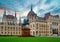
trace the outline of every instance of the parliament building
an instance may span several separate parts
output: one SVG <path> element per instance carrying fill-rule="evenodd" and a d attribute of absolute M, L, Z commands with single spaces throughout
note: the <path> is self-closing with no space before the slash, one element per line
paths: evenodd
<path fill-rule="evenodd" d="M 46 13 L 44 17 L 41 17 L 37 16 L 37 15 L 33 10 L 31 5 L 31 10 L 29 12 L 27 16 L 28 23 L 29 24 L 23 25 L 20 23 L 17 24 L 17 20 L 16 13 L 15 11 L 15 16 L 11 15 L 6 15 L 6 10 L 4 10 L 3 19 L 2 17 L 2 22 L 0 24 L 0 35 L 15 35 L 20 36 L 18 35 L 23 36 L 60 36 L 60 19 L 59 15 L 51 15 L 51 13 Z"/>

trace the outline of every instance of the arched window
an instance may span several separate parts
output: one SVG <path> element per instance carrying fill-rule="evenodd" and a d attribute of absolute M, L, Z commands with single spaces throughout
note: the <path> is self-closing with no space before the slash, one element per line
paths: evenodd
<path fill-rule="evenodd" d="M 38 31 L 36 31 L 36 35 L 38 35 Z"/>

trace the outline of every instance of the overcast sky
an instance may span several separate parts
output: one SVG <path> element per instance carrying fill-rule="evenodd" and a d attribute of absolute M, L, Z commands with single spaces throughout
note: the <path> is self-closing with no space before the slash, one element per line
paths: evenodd
<path fill-rule="evenodd" d="M 13 12 L 15 10 L 16 11 L 18 11 L 17 16 L 17 17 L 22 16 L 24 19 L 25 15 L 26 17 L 27 15 L 30 10 L 31 4 L 33 5 L 33 11 L 39 16 L 44 16 L 45 13 L 50 12 L 53 14 L 58 13 L 59 16 L 60 10 L 60 0 L 1 0 L 0 3 L 0 10 L 1 8 L 0 13 L 0 19 L 3 14 L 3 10 L 1 9 L 8 9 L 9 11 L 7 11 L 14 15 L 13 13 L 15 12 Z M 12 12 L 11 9 L 12 10 L 13 10 Z M 7 14 L 9 14 L 8 12 Z"/>

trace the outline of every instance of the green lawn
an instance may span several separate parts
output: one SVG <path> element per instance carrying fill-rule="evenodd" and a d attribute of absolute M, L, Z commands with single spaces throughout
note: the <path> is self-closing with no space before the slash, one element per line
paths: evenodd
<path fill-rule="evenodd" d="M 60 37 L 14 37 L 10 36 L 12 37 L 8 36 L 10 37 L 0 37 L 0 42 L 60 42 Z"/>

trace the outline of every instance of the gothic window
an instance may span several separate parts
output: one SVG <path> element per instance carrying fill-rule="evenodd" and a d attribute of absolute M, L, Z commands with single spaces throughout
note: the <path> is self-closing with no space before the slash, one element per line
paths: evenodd
<path fill-rule="evenodd" d="M 38 24 L 36 24 L 36 29 L 38 29 Z"/>
<path fill-rule="evenodd" d="M 3 31 L 3 26 L 1 26 L 1 31 Z"/>
<path fill-rule="evenodd" d="M 5 34 L 7 33 L 6 31 Z"/>
<path fill-rule="evenodd" d="M 8 33 L 9 35 L 9 32 Z"/>
<path fill-rule="evenodd" d="M 0 27 L 3 28 L 3 26 Z"/>
<path fill-rule="evenodd" d="M 34 23 L 33 26 L 34 28 Z"/>
<path fill-rule="evenodd" d="M 35 35 L 35 32 L 33 30 L 33 35 Z"/>
<path fill-rule="evenodd" d="M 36 31 L 36 35 L 38 35 L 38 31 Z"/>
<path fill-rule="evenodd" d="M 2 34 L 4 33 L 2 32 L 1 32 Z"/>

